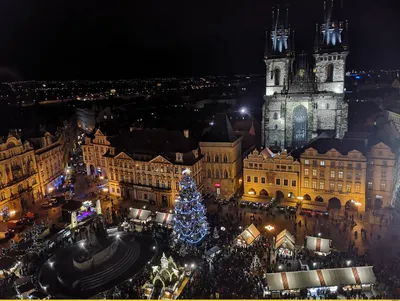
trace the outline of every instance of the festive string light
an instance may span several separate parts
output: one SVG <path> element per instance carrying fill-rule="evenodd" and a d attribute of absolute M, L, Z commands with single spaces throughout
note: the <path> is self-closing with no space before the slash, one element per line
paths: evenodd
<path fill-rule="evenodd" d="M 174 210 L 176 214 L 173 223 L 173 234 L 174 238 L 188 246 L 194 245 L 200 242 L 208 233 L 209 229 L 206 217 L 206 210 L 203 204 L 200 192 L 198 191 L 195 183 L 189 172 L 186 169 L 179 184 L 181 188 L 175 206 Z"/>

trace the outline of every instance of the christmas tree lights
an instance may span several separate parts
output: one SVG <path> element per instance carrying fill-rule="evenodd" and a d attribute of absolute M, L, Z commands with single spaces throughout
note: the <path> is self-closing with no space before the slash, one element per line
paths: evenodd
<path fill-rule="evenodd" d="M 180 182 L 180 188 L 179 195 L 176 201 L 175 208 L 175 218 L 173 222 L 173 237 L 179 242 L 188 247 L 198 244 L 208 233 L 209 227 L 206 216 L 206 209 L 202 202 L 202 197 L 200 193 L 197 189 L 196 185 L 193 179 L 190 175 L 190 170 L 186 169 L 183 173 L 183 176 Z"/>

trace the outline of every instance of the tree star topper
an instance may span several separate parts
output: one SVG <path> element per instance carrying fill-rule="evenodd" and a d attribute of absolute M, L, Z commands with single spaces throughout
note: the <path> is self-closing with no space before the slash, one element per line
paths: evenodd
<path fill-rule="evenodd" d="M 189 168 L 187 168 L 183 170 L 182 173 L 183 175 L 187 175 L 185 174 L 190 175 L 191 171 Z"/>

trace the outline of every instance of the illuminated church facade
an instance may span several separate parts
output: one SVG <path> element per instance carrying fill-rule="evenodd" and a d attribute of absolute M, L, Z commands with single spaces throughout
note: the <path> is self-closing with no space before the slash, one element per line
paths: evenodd
<path fill-rule="evenodd" d="M 311 140 L 324 132 L 334 138 L 342 138 L 347 130 L 348 105 L 344 98 L 344 85 L 346 60 L 349 52 L 347 41 L 348 25 L 347 21 L 340 21 L 333 2 L 328 7 L 324 3 L 324 20 L 322 24 L 316 24 L 316 33 L 313 58 L 308 58 L 306 54 L 295 55 L 294 38 L 294 33 L 291 29 L 288 20 L 288 10 L 282 15 L 279 9 L 273 12 L 272 30 L 267 32 L 265 57 L 266 71 L 266 87 L 265 100 L 262 110 L 262 145 L 266 147 L 287 148 L 291 149 L 304 146 Z"/>

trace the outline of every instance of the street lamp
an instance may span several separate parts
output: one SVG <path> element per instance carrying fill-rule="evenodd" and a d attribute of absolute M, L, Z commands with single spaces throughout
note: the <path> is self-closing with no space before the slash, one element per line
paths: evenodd
<path fill-rule="evenodd" d="M 243 108 L 240 109 L 240 113 L 244 114 L 247 113 L 247 109 L 243 107 Z"/>
<path fill-rule="evenodd" d="M 274 226 L 270 225 L 266 225 L 268 226 L 265 226 L 265 230 L 266 229 L 269 231 L 271 231 L 275 229 Z"/>

